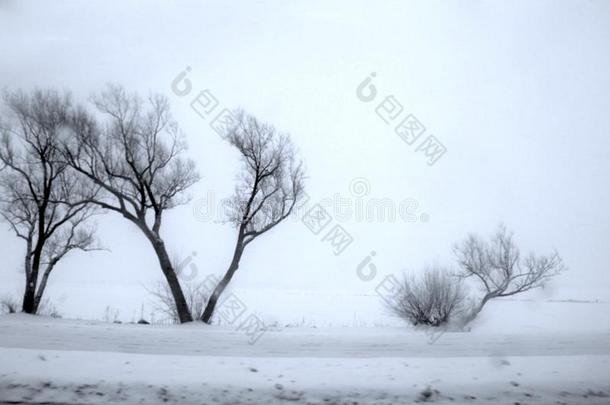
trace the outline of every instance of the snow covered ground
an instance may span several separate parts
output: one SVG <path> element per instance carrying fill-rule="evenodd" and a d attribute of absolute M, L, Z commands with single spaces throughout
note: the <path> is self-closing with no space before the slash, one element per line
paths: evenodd
<path fill-rule="evenodd" d="M 610 404 L 610 328 L 608 320 L 610 303 L 538 303 L 536 311 L 526 311 L 530 304 L 507 301 L 493 304 L 470 332 L 454 332 L 436 336 L 404 327 L 360 328 L 275 328 L 266 333 L 252 346 L 243 331 L 199 324 L 176 326 L 121 325 L 102 322 L 10 315 L 0 317 L 0 403 L 56 403 L 60 404 L 143 403 L 231 404 L 252 403 L 337 404 L 398 404 L 415 402 L 493 404 Z M 501 314 L 508 307 L 514 308 L 510 313 L 525 315 L 502 319 Z M 548 319 L 545 323 L 531 324 L 531 319 Z M 554 313 L 566 322 L 557 322 L 548 313 Z M 575 320 L 568 328 L 569 319 Z"/>

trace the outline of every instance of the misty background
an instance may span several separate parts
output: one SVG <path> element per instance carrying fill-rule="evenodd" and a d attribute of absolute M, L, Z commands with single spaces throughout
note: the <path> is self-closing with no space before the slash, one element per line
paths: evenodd
<path fill-rule="evenodd" d="M 305 2 L 146 2 L 65 2 L 60 8 L 43 2 L 0 0 L 0 89 L 50 87 L 69 90 L 81 101 L 111 81 L 144 95 L 150 91 L 168 95 L 174 116 L 189 140 L 188 156 L 196 161 L 202 180 L 190 190 L 191 203 L 167 212 L 162 232 L 170 251 L 192 261 L 201 279 L 210 274 L 222 275 L 230 262 L 236 231 L 220 217 L 203 219 L 200 208 L 214 206 L 231 195 L 240 166 L 237 153 L 189 105 L 198 92 L 208 89 L 226 109 L 240 107 L 290 134 L 307 166 L 307 190 L 313 204 L 338 196 L 354 200 L 417 201 L 415 221 L 350 218 L 338 222 L 353 236 L 353 243 L 339 256 L 295 216 L 251 244 L 230 287 L 245 302 L 250 311 L 289 322 L 307 319 L 324 322 L 375 322 L 385 313 L 374 291 L 385 275 L 420 271 L 428 264 L 454 264 L 451 246 L 472 231 L 488 236 L 502 220 L 513 231 L 521 250 L 545 253 L 556 247 L 570 269 L 553 280 L 547 289 L 531 293 L 521 298 L 610 300 L 610 191 L 607 184 L 610 171 L 610 51 L 610 2 L 516 1 L 507 6 L 499 2 Z M 122 320 L 149 313 L 155 304 L 146 290 L 163 278 L 156 258 L 141 232 L 119 216 L 111 213 L 97 217 L 99 241 L 110 251 L 71 254 L 53 271 L 46 294 L 65 317 L 101 318 L 107 305 L 119 309 Z M 374 112 L 380 100 L 391 94 L 446 146 L 447 152 L 431 167 L 416 146 L 404 143 Z M 0 228 L 0 295 L 22 293 L 22 243 L 3 222 Z M 372 104 L 357 99 L 356 87 L 374 71 L 378 97 Z M 188 67 L 193 92 L 182 98 L 171 91 L 172 80 Z M 373 252 L 378 275 L 371 283 L 357 277 L 356 268 Z M 354 193 L 354 184 L 365 185 L 365 194 Z"/>

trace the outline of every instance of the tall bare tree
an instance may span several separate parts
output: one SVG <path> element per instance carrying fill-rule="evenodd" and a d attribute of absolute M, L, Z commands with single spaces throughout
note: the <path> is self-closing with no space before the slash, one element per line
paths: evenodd
<path fill-rule="evenodd" d="M 26 313 L 35 314 L 38 310 L 51 273 L 59 261 L 73 250 L 91 250 L 95 248 L 94 229 L 85 223 L 94 213 L 94 209 L 87 202 L 97 191 L 79 179 L 62 158 L 59 140 L 71 120 L 72 106 L 69 95 L 50 91 L 37 90 L 30 93 L 21 91 L 4 93 L 3 97 L 7 118 L 1 127 L 2 135 L 0 146 L 0 215 L 10 226 L 17 236 L 25 241 L 26 249 L 24 261 L 25 287 L 22 309 Z"/>
<path fill-rule="evenodd" d="M 468 321 L 473 320 L 482 310 L 486 303 L 495 298 L 507 297 L 544 286 L 545 282 L 565 269 L 562 259 L 556 251 L 546 256 L 541 256 L 531 253 L 526 256 L 522 257 L 519 249 L 514 242 L 512 232 L 507 231 L 505 225 L 500 225 L 495 235 L 487 242 L 474 235 L 470 235 L 462 242 L 454 247 L 454 251 L 461 269 L 461 277 L 466 278 L 472 278 L 480 284 L 484 294 L 479 304 L 474 307 Z"/>
<path fill-rule="evenodd" d="M 241 111 L 237 111 L 231 124 L 227 126 L 224 139 L 237 149 L 243 163 L 243 169 L 239 177 L 232 200 L 232 208 L 228 221 L 237 227 L 237 238 L 232 259 L 226 272 L 214 290 L 201 317 L 202 321 L 209 323 L 214 313 L 218 300 L 239 267 L 245 248 L 257 238 L 275 227 L 290 215 L 304 191 L 304 175 L 303 164 L 296 156 L 295 149 L 288 135 L 278 133 L 273 126 L 261 122 L 254 117 Z"/>
<path fill-rule="evenodd" d="M 186 148 L 183 136 L 171 115 L 168 100 L 160 95 L 150 95 L 145 102 L 136 95 L 129 95 L 122 87 L 110 85 L 93 99 L 94 105 L 105 120 L 98 124 L 93 116 L 82 110 L 73 123 L 74 136 L 66 140 L 65 155 L 70 165 L 79 173 L 101 188 L 101 193 L 90 202 L 100 207 L 118 213 L 138 227 L 152 245 L 175 302 L 180 322 L 191 322 L 192 318 L 175 270 L 160 232 L 165 211 L 188 201 L 183 193 L 199 179 L 194 162 L 181 157 Z"/>

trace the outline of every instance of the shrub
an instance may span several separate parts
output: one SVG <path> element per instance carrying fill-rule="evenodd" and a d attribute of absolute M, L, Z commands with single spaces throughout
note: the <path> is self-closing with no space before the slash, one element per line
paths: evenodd
<path fill-rule="evenodd" d="M 7 296 L 0 299 L 0 313 L 16 313 L 21 311 L 21 307 L 20 300 L 9 296 Z M 54 304 L 50 300 L 49 298 L 43 298 L 39 304 L 37 314 L 44 316 L 49 316 L 55 318 L 61 318 L 61 315 Z"/>
<path fill-rule="evenodd" d="M 0 299 L 0 313 L 15 313 L 19 311 L 19 303 L 16 299 L 7 296 Z"/>
<path fill-rule="evenodd" d="M 441 268 L 428 269 L 421 277 L 405 276 L 393 300 L 388 303 L 389 308 L 394 314 L 416 326 L 421 325 L 436 327 L 449 323 L 462 315 L 465 308 L 466 294 L 461 280 L 453 276 L 447 271 Z"/>
<path fill-rule="evenodd" d="M 191 312 L 192 319 L 198 319 L 202 314 L 209 297 L 207 287 L 204 282 L 190 281 L 182 281 L 181 283 L 185 299 Z M 166 283 L 159 283 L 155 289 L 147 291 L 157 300 L 155 310 L 162 313 L 169 320 L 174 323 L 179 323 L 179 319 L 178 312 L 169 287 Z"/>

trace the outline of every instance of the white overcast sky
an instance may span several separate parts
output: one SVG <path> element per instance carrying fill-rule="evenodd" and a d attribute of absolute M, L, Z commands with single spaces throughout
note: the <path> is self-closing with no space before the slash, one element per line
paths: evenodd
<path fill-rule="evenodd" d="M 0 0 L 0 87 L 17 88 L 50 87 L 68 89 L 82 100 L 111 80 L 143 94 L 150 91 L 165 93 L 190 146 L 189 155 L 196 161 L 203 180 L 191 191 L 194 201 L 213 194 L 217 201 L 230 195 L 240 165 L 235 154 L 188 105 L 199 90 L 209 89 L 226 108 L 241 107 L 292 135 L 308 167 L 308 190 L 313 202 L 339 194 L 349 198 L 351 180 L 363 177 L 371 188 L 367 198 L 419 201 L 418 214 L 428 214 L 428 222 L 341 222 L 355 240 L 340 257 L 295 219 L 250 245 L 234 281 L 235 288 L 267 294 L 269 289 L 360 292 L 373 290 L 376 282 L 366 283 L 356 277 L 356 266 L 373 250 L 379 274 L 418 271 L 427 264 L 452 264 L 451 245 L 470 232 L 489 234 L 501 220 L 513 229 L 524 250 L 559 250 L 570 269 L 553 283 L 552 295 L 564 298 L 608 298 L 610 287 L 610 1 L 384 1 L 231 2 L 148 1 L 37 2 Z M 98 218 L 100 240 L 111 252 L 75 253 L 55 270 L 48 292 L 70 314 L 99 316 L 107 304 L 129 313 L 148 298 L 143 287 L 162 277 L 156 259 L 142 234 L 121 218 L 111 214 Z M 229 225 L 195 220 L 192 203 L 168 213 L 162 232 L 170 249 L 183 257 L 197 251 L 194 261 L 201 274 L 221 274 L 229 263 L 235 231 Z M 373 112 L 378 101 L 391 94 L 448 148 L 446 153 L 433 167 L 426 164 L 423 154 L 405 143 Z M 0 233 L 0 293 L 9 293 L 21 286 L 22 245 L 3 224 Z M 189 65 L 193 90 L 189 96 L 179 97 L 171 92 L 171 81 Z M 356 87 L 373 71 L 378 98 L 368 105 L 356 98 Z M 308 308 L 282 302 L 281 306 L 306 315 Z M 265 312 L 270 304 L 261 300 L 257 311 Z"/>

